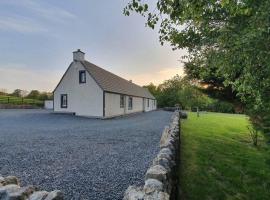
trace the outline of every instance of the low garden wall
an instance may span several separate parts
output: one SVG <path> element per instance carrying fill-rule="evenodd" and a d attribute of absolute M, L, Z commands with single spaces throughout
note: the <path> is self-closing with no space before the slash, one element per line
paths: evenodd
<path fill-rule="evenodd" d="M 0 174 L 0 200 L 51 200 L 64 200 L 63 195 L 59 190 L 55 190 L 51 192 L 43 191 L 37 190 L 39 189 L 33 186 L 29 186 L 21 187 L 20 184 L 19 179 L 14 176 L 2 177 Z"/>
<path fill-rule="evenodd" d="M 176 190 L 178 178 L 176 164 L 179 160 L 179 156 L 180 130 L 179 111 L 175 111 L 170 122 L 169 126 L 166 126 L 162 134 L 160 142 L 160 151 L 154 159 L 152 164 L 147 171 L 145 175 L 145 181 L 144 186 L 129 186 L 125 192 L 123 200 L 170 200 L 176 198 L 177 188 Z"/>

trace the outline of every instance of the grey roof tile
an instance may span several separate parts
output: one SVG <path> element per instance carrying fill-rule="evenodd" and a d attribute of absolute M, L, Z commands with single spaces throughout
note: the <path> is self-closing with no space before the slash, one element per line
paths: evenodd
<path fill-rule="evenodd" d="M 87 61 L 80 61 L 88 72 L 94 79 L 101 88 L 105 91 L 123 94 L 142 97 L 154 99 L 156 98 L 145 88 L 139 86 L 116 75 L 97 66 Z"/>

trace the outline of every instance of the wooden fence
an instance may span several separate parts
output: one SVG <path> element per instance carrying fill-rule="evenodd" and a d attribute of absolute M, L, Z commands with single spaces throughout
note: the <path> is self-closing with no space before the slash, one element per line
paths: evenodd
<path fill-rule="evenodd" d="M 44 105 L 44 101 L 34 99 L 30 99 L 21 97 L 5 96 L 0 96 L 0 104 L 5 104 L 22 105 L 31 105 L 41 107 L 45 106 Z"/>

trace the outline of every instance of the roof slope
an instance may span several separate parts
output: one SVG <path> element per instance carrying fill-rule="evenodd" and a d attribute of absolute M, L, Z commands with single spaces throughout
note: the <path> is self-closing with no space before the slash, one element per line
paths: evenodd
<path fill-rule="evenodd" d="M 101 88 L 105 91 L 123 94 L 136 96 L 154 99 L 156 98 L 148 91 L 148 89 L 141 87 L 122 78 L 116 75 L 97 66 L 87 61 L 80 61 L 88 72 L 94 79 Z"/>

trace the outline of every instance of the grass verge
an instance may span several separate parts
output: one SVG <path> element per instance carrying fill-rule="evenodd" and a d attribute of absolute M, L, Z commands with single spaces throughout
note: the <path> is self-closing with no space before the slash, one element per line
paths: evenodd
<path fill-rule="evenodd" d="M 199 199 L 202 200 L 211 199 L 215 200 L 220 199 L 239 199 L 262 200 L 270 200 L 270 147 L 266 144 L 264 136 L 260 135 L 258 147 L 253 147 L 247 127 L 249 123 L 245 115 L 210 113 L 201 114 L 198 118 L 195 113 L 189 113 L 189 118 L 182 121 L 181 144 L 181 163 L 179 171 L 181 194 L 183 199 L 195 200 Z"/>
<path fill-rule="evenodd" d="M 18 105 L 30 105 L 41 106 L 39 107 L 43 106 L 43 101 L 38 100 L 34 99 L 22 98 L 22 97 L 6 96 L 0 95 L 0 104 Z"/>

